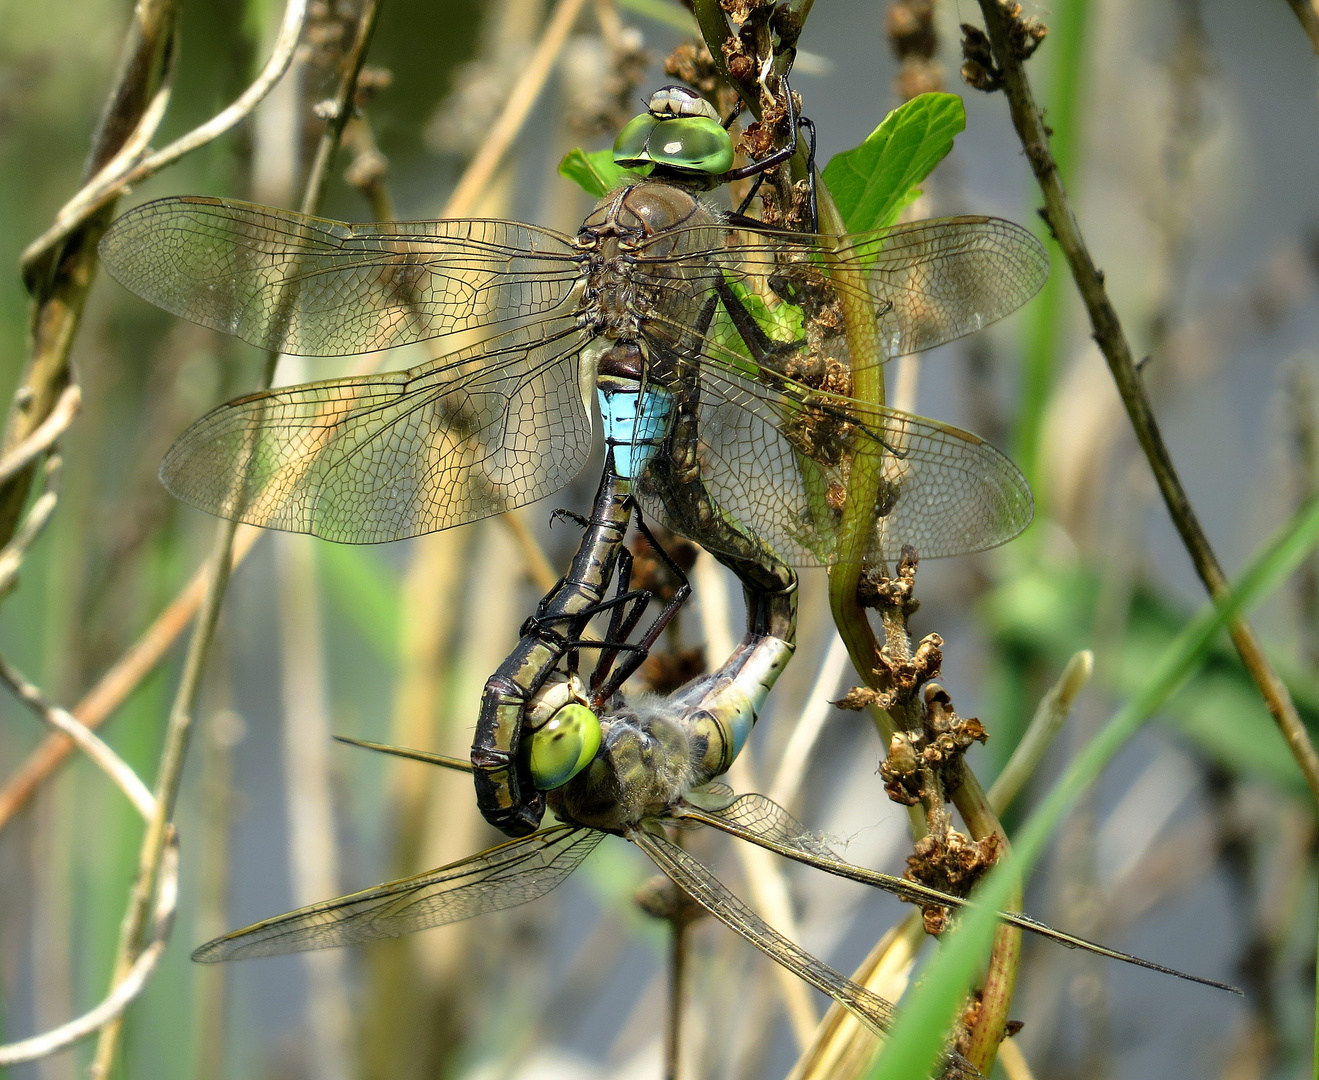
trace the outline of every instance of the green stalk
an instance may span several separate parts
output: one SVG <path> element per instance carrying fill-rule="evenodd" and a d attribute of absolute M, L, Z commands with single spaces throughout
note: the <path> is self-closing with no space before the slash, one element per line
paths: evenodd
<path fill-rule="evenodd" d="M 837 562 L 829 570 L 829 596 L 832 615 L 858 674 L 869 683 L 879 648 L 866 614 L 857 600 L 857 590 L 875 519 L 875 509 L 882 479 L 883 449 L 880 444 L 859 439 L 848 478 L 848 487 L 837 543 Z M 874 317 L 865 298 L 869 296 L 863 273 L 825 255 L 829 275 L 842 286 L 836 290 L 843 316 L 853 380 L 852 393 L 857 400 L 882 407 L 887 401 Z M 846 229 L 832 198 L 823 184 L 819 185 L 820 230 L 824 235 L 842 235 Z M 892 735 L 892 723 L 885 714 L 872 710 L 885 742 Z"/>
<path fill-rule="evenodd" d="M 1252 562 L 1237 586 L 1225 595 L 1219 606 L 1209 606 L 1191 621 L 1166 650 L 1152 661 L 1149 675 L 1141 691 L 1119 710 L 1076 758 L 1017 836 L 1011 855 L 992 870 L 973 897 L 977 904 L 944 940 L 923 981 L 912 996 L 871 1076 L 873 1080 L 896 1080 L 927 1076 L 942 1052 L 944 1036 L 980 963 L 980 959 L 996 928 L 994 909 L 1009 904 L 1012 892 L 1039 859 L 1059 823 L 1079 797 L 1138 730 L 1182 686 L 1208 655 L 1217 636 L 1234 616 L 1275 591 L 1319 542 L 1319 499 L 1314 499 L 1299 511 Z"/>

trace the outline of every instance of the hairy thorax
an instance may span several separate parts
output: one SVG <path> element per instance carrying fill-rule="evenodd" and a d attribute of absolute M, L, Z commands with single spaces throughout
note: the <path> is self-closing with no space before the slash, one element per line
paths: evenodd
<path fill-rule="evenodd" d="M 702 286 L 713 270 L 708 259 L 699 254 L 712 248 L 718 236 L 717 218 L 696 195 L 672 183 L 644 181 L 620 189 L 602 200 L 580 228 L 576 241 L 589 265 L 584 306 L 586 319 L 596 332 L 610 339 L 630 339 L 646 334 L 664 339 L 672 336 L 672 328 L 693 325 L 708 289 Z"/>

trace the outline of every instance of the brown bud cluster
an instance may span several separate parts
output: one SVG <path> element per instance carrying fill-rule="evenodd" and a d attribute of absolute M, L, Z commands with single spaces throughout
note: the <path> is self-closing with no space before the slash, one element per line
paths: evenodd
<path fill-rule="evenodd" d="M 957 896 L 965 896 L 997 860 L 1002 846 L 998 834 L 991 834 L 976 842 L 956 830 L 949 830 L 942 838 L 930 833 L 916 841 L 913 854 L 907 858 L 906 878 Z M 937 905 L 923 906 L 923 917 L 927 932 L 936 933 L 945 927 L 950 916 L 948 909 Z"/>

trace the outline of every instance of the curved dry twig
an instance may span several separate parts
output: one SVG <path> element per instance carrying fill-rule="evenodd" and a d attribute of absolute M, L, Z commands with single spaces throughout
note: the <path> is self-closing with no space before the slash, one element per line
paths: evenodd
<path fill-rule="evenodd" d="M 65 710 L 48 701 L 37 686 L 26 679 L 0 654 L 0 679 L 49 726 L 64 733 L 114 781 L 144 819 L 149 819 L 156 807 L 155 797 L 128 764 L 96 735 Z"/>
<path fill-rule="evenodd" d="M 37 261 L 56 244 L 74 232 L 94 213 L 135 185 L 226 132 L 248 116 L 276 85 L 290 66 L 307 17 L 308 0 L 288 0 L 280 30 L 266 64 L 259 75 L 236 100 L 209 120 L 160 150 L 142 157 L 163 116 L 169 95 L 168 81 L 158 92 L 123 148 L 59 211 L 52 226 L 26 249 L 21 259 L 24 268 Z"/>
<path fill-rule="evenodd" d="M 10 540 L 0 552 L 0 597 L 8 592 L 31 545 L 43 531 L 58 503 L 56 481 L 63 463 L 59 454 L 48 457 L 44 467 L 44 490 L 33 502 Z M 4 815 L 0 810 L 0 827 L 3 827 Z M 0 807 L 4 800 L 0 794 Z"/>
<path fill-rule="evenodd" d="M 1004 0 L 979 0 L 1000 82 L 1009 104 L 1012 121 L 1045 200 L 1044 215 L 1064 255 L 1092 325 L 1093 336 L 1106 361 L 1142 451 L 1147 458 L 1171 518 L 1205 588 L 1217 603 L 1230 594 L 1230 585 L 1184 487 L 1162 435 L 1123 326 L 1085 242 L 1049 147 L 1049 135 L 1023 66 L 1024 50 L 1013 43 L 1023 37 L 1018 11 Z M 1319 756 L 1287 688 L 1269 662 L 1251 624 L 1239 613 L 1228 624 L 1229 636 L 1289 748 L 1315 801 L 1319 803 Z"/>
<path fill-rule="evenodd" d="M 171 835 L 163 856 L 152 936 L 147 946 L 124 978 L 119 981 L 99 1004 L 78 1017 L 48 1032 L 0 1047 L 0 1068 L 45 1057 L 90 1036 L 120 1016 L 144 989 L 164 954 L 177 903 L 178 889 L 178 845 L 176 837 Z"/>
<path fill-rule="evenodd" d="M 91 1035 L 116 1019 L 145 988 L 165 949 L 178 899 L 178 843 L 172 831 L 167 839 L 158 880 L 149 943 L 128 972 L 112 988 L 97 1006 L 53 1030 L 0 1047 L 0 1068 L 45 1057 Z M 156 799 L 137 774 L 111 748 L 65 710 L 48 701 L 41 691 L 0 656 L 0 679 L 47 724 L 68 736 L 122 791 L 144 820 L 149 822 L 156 810 Z"/>
<path fill-rule="evenodd" d="M 69 384 L 62 393 L 54 408 L 42 423 L 0 460 L 0 483 L 4 482 L 32 463 L 38 456 L 48 450 L 72 423 L 81 405 L 81 390 L 77 384 Z"/>

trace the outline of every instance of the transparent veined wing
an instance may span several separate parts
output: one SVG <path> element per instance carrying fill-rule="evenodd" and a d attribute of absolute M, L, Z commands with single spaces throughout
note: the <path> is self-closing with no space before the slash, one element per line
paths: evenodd
<path fill-rule="evenodd" d="M 1037 293 L 1047 279 L 1049 264 L 1044 247 L 1029 231 L 1011 222 L 982 215 L 911 222 L 878 231 L 831 237 L 764 230 L 701 226 L 689 230 L 681 245 L 666 232 L 641 248 L 636 263 L 643 274 L 648 262 L 658 270 L 672 258 L 665 253 L 669 247 L 680 247 L 682 260 L 713 262 L 760 314 L 800 331 L 804 313 L 826 311 L 839 293 L 863 297 L 874 307 L 879 335 L 879 361 L 929 349 L 977 331 L 1015 311 Z M 705 288 L 705 282 L 666 281 L 665 288 L 674 291 Z M 827 272 L 829 265 L 845 267 L 846 274 Z M 860 367 L 865 357 L 850 362 Z"/>
<path fill-rule="evenodd" d="M 319 356 L 356 354 L 469 330 L 491 337 L 573 305 L 572 290 L 581 273 L 570 238 L 549 230 L 507 221 L 466 219 L 354 225 L 236 201 L 189 196 L 160 199 L 130 210 L 113 223 L 100 244 L 101 257 L 110 274 L 135 293 L 170 312 L 274 352 Z"/>
<path fill-rule="evenodd" d="M 843 878 L 880 888 L 918 905 L 937 905 L 959 909 L 974 906 L 966 898 L 950 895 L 918 882 L 858 866 L 841 858 L 820 838 L 778 804 L 764 795 L 752 793 L 740 797 L 724 808 L 714 809 L 695 806 L 682 807 L 674 816 L 698 821 L 783 856 Z M 998 917 L 1003 921 L 1070 948 L 1077 948 L 1130 964 L 1241 995 L 1242 991 L 1237 987 L 1170 968 L 1054 928 L 1017 912 L 998 912 Z"/>
<path fill-rule="evenodd" d="M 582 862 L 606 834 L 559 824 L 421 875 L 392 882 L 286 913 L 203 944 L 192 954 L 195 961 L 212 962 L 306 951 L 392 937 L 519 905 L 541 897 L 559 885 Z"/>
<path fill-rule="evenodd" d="M 772 959 L 849 1009 L 870 1028 L 880 1034 L 889 1027 L 895 1015 L 893 1005 L 854 982 L 779 933 L 730 891 L 701 863 L 660 833 L 633 829 L 626 836 L 643 849 L 659 868 L 697 903 Z"/>
<path fill-rule="evenodd" d="M 837 541 L 852 460 L 861 451 L 882 451 L 883 484 L 866 558 L 894 562 L 908 544 L 923 558 L 950 556 L 992 548 L 1018 535 L 1033 518 L 1033 498 L 1023 475 L 1005 455 L 975 435 L 946 424 L 806 387 L 778 377 L 779 390 L 735 371 L 732 362 L 710 363 L 711 358 L 727 352 L 709 341 L 700 362 L 699 399 L 686 405 L 695 414 L 694 447 L 671 445 L 668 453 L 690 456 L 713 505 L 761 539 L 791 565 L 830 565 L 838 560 Z M 728 550 L 722 531 L 711 528 L 707 509 L 670 497 L 671 484 L 661 471 L 668 463 L 660 457 L 637 486 L 644 511 L 680 533 L 716 550 Z"/>
<path fill-rule="evenodd" d="M 166 455 L 159 474 L 166 487 L 181 500 L 217 516 L 347 543 L 376 543 L 404 538 L 473 521 L 549 495 L 566 485 L 584 465 L 591 447 L 591 423 L 580 393 L 577 356 L 587 337 L 570 318 L 525 328 L 404 371 L 278 388 L 232 401 L 208 413 L 183 433 Z"/>

